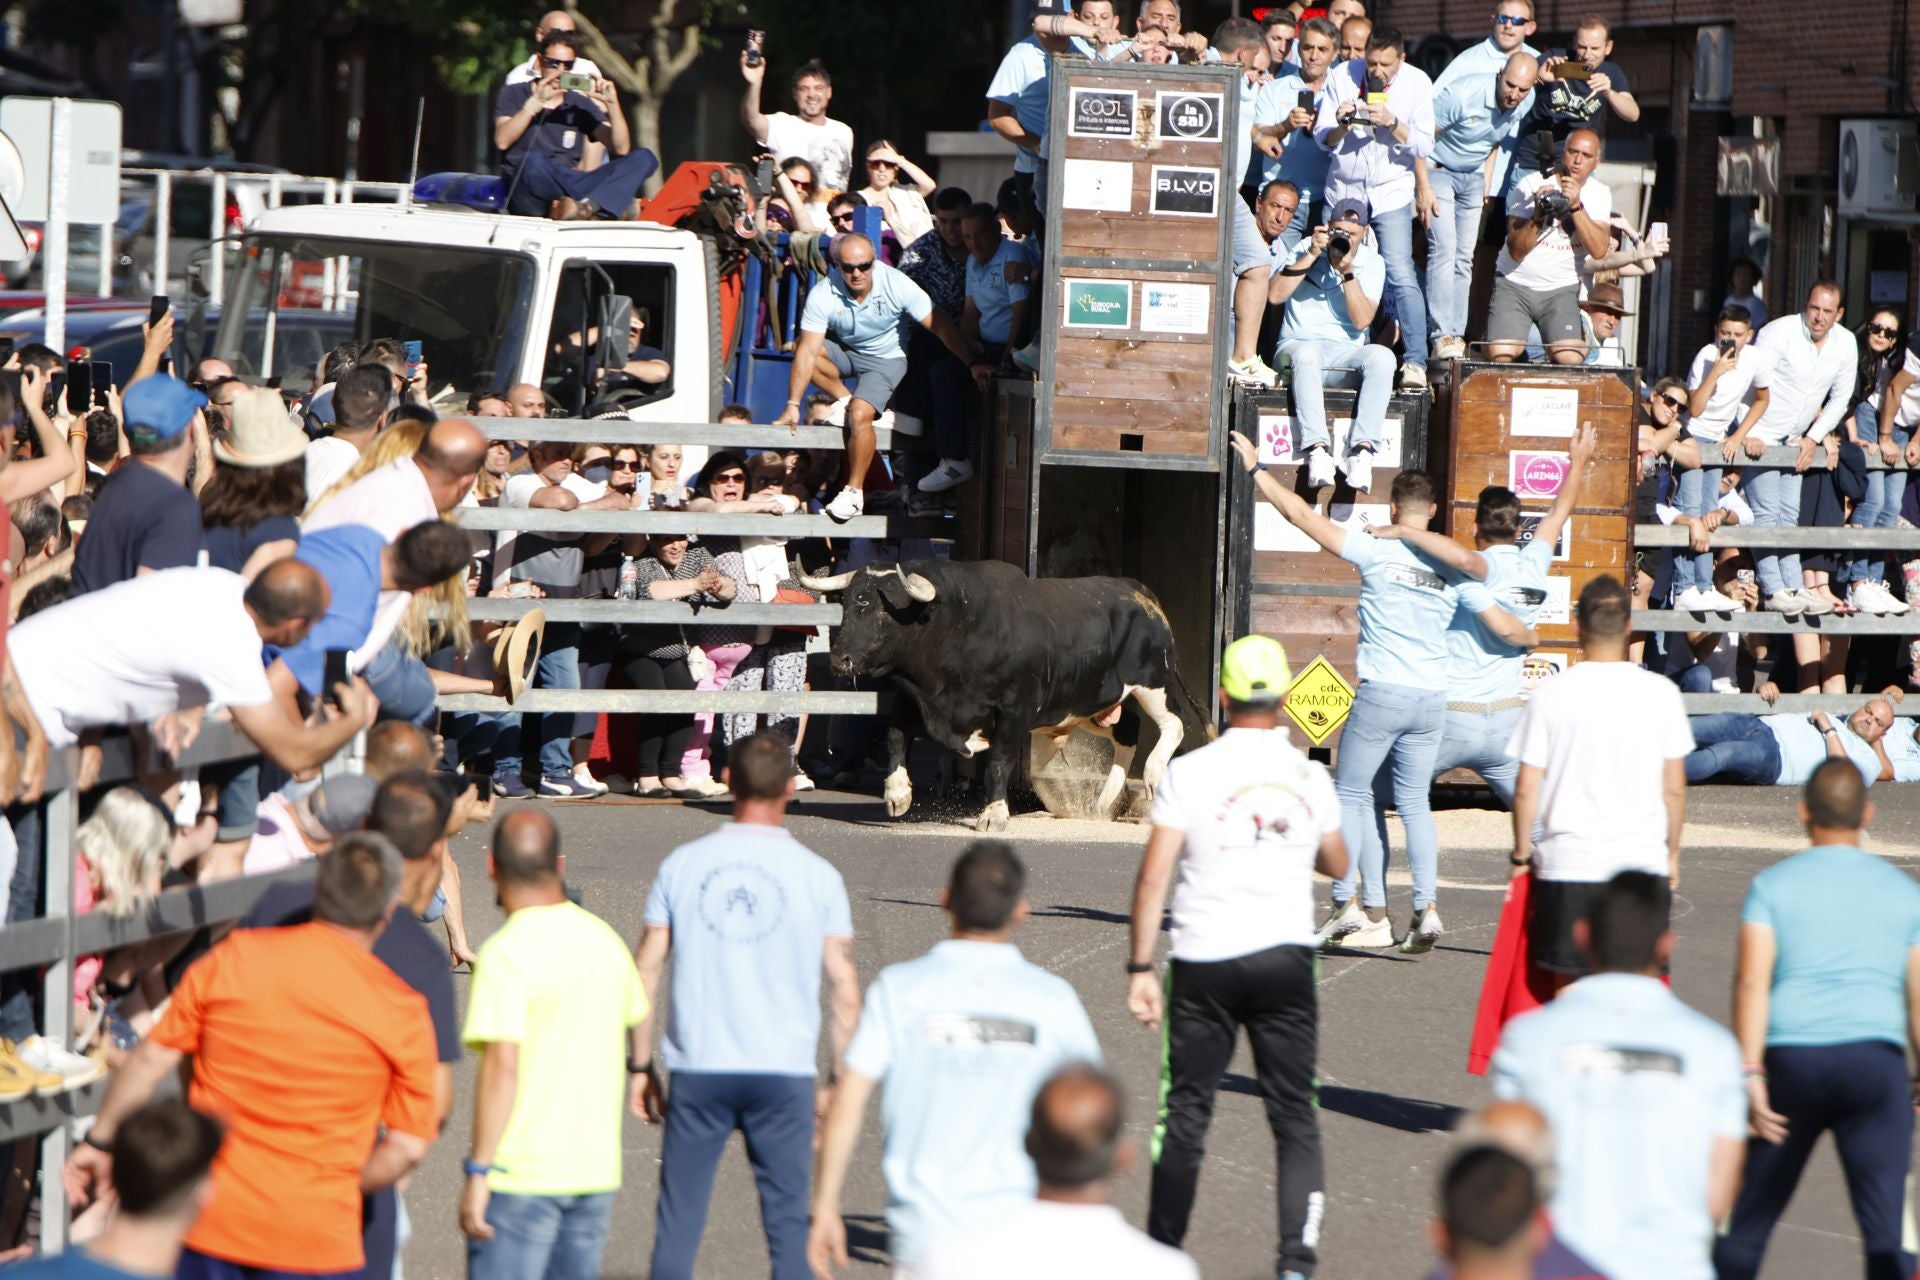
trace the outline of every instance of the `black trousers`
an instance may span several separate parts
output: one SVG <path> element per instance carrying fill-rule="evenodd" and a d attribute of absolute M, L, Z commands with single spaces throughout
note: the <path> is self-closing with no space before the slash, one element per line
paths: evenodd
<path fill-rule="evenodd" d="M 1276 1141 L 1279 1227 L 1278 1270 L 1313 1274 L 1324 1203 L 1323 1158 L 1316 1109 L 1317 1001 L 1314 953 L 1304 946 L 1282 946 L 1223 961 L 1198 963 L 1175 959 L 1168 968 L 1162 1076 L 1162 1107 L 1154 1135 L 1148 1233 L 1156 1241 L 1179 1247 L 1188 1228 L 1218 1084 L 1227 1068 L 1241 1027 L 1246 1028 L 1267 1115 Z"/>
<path fill-rule="evenodd" d="M 638 748 L 633 777 L 681 777 L 681 760 L 693 734 L 695 724 L 692 715 L 677 713 L 649 713 L 638 716 Z M 695 685 L 685 659 L 659 660 L 643 654 L 625 654 L 624 672 L 631 687 L 644 690 L 691 691 Z"/>

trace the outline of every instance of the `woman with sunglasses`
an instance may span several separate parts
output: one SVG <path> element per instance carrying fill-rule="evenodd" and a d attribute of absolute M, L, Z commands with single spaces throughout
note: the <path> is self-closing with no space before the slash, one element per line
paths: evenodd
<path fill-rule="evenodd" d="M 1635 460 L 1636 523 L 1659 523 L 1663 496 L 1678 488 L 1671 480 L 1676 468 L 1698 468 L 1701 461 L 1699 445 L 1686 436 L 1688 395 L 1685 382 L 1672 376 L 1658 380 L 1641 406 L 1637 424 L 1638 448 Z M 1629 583 L 1635 608 L 1649 608 L 1649 601 L 1664 602 L 1671 592 L 1676 555 L 1671 549 L 1636 553 L 1633 577 Z M 1724 518 L 1716 511 L 1702 518 L 1679 513 L 1674 520 L 1693 529 L 1695 551 L 1706 550 L 1706 534 Z M 1644 652 L 1646 634 L 1635 632 L 1630 645 L 1630 661 L 1639 662 Z"/>
<path fill-rule="evenodd" d="M 1888 386 L 1905 361 L 1901 316 L 1882 307 L 1856 333 L 1859 355 L 1855 388 L 1857 400 L 1847 427 L 1850 440 L 1872 457 L 1877 455 L 1888 469 L 1867 471 L 1865 497 L 1855 507 L 1848 524 L 1858 528 L 1892 528 L 1898 518 L 1907 482 L 1905 453 L 1911 431 L 1896 426 L 1883 436 L 1880 429 L 1882 405 Z M 1884 551 L 1853 554 L 1840 567 L 1840 580 L 1849 582 L 1847 602 L 1860 612 L 1875 614 L 1905 614 L 1910 605 L 1894 597 L 1885 584 L 1886 558 Z"/>
<path fill-rule="evenodd" d="M 819 186 L 813 167 L 804 157 L 793 156 L 781 163 L 773 174 L 774 192 L 766 201 L 766 219 L 771 224 L 796 234 L 819 234 L 827 230 L 826 207 L 819 200 Z"/>
<path fill-rule="evenodd" d="M 883 139 L 871 143 L 866 150 L 867 185 L 857 193 L 867 204 L 881 208 L 884 223 L 903 244 L 910 244 L 933 228 L 933 221 L 925 199 L 936 191 L 936 182 L 921 169 L 903 156 L 889 141 Z M 912 185 L 901 185 L 902 173 Z"/>
<path fill-rule="evenodd" d="M 578 598 L 608 601 L 617 597 L 622 566 L 627 556 L 645 550 L 645 536 L 585 535 L 580 544 L 583 556 Z M 606 495 L 635 495 L 640 464 L 636 447 L 628 444 L 612 449 L 603 444 L 582 444 L 575 447 L 573 458 L 574 471 L 584 482 L 604 488 Z M 578 669 L 580 689 L 604 690 L 614 665 L 619 644 L 619 626 L 605 622 L 579 623 Z M 588 763 L 599 713 L 581 713 L 576 716 L 572 746 L 573 776 L 578 784 L 596 793 L 605 793 L 609 786 L 593 777 Z"/>
<path fill-rule="evenodd" d="M 687 601 L 711 607 L 723 606 L 735 597 L 737 580 L 725 573 L 705 546 L 691 546 L 685 532 L 654 534 L 635 558 L 641 598 L 656 601 Z M 688 751 L 696 729 L 696 717 L 683 713 L 646 713 L 637 717 L 637 745 L 632 784 L 633 793 L 646 798 L 666 798 L 684 795 L 704 796 L 725 790 L 715 784 L 686 778 L 686 760 L 699 758 Z M 640 624 L 621 627 L 620 661 L 629 686 L 635 689 L 689 691 L 699 686 L 688 660 L 692 631 L 704 630 L 664 624 Z"/>
<path fill-rule="evenodd" d="M 806 687 L 806 628 L 761 627 L 756 635 L 756 643 L 726 684 L 727 690 L 797 692 Z M 748 598 L 771 603 L 784 597 L 795 602 L 819 599 L 799 584 L 785 537 L 750 536 L 739 539 L 745 576 L 740 587 Z M 792 493 L 793 482 L 785 457 L 772 451 L 755 454 L 747 466 L 750 497 L 799 506 L 799 498 Z M 758 731 L 764 724 L 761 714 L 741 713 L 726 716 L 720 728 L 727 748 Z M 764 727 L 785 737 L 790 751 L 796 750 L 801 718 L 790 713 L 766 713 Z M 796 772 L 796 790 L 811 790 L 814 784 L 802 773 Z"/>
<path fill-rule="evenodd" d="M 763 497 L 756 506 L 747 497 L 747 463 L 741 452 L 719 449 L 709 456 L 687 508 L 694 511 L 758 511 L 770 514 L 778 504 Z M 708 670 L 696 687 L 704 691 L 721 691 L 750 653 L 757 635 L 754 627 L 698 624 L 686 628 L 689 642 L 703 651 Z M 707 755 L 716 719 L 712 713 L 701 713 L 682 759 L 682 776 L 703 795 L 719 795 L 726 789 L 717 782 Z M 747 576 L 738 538 L 706 534 L 698 544 L 731 583 L 744 583 Z M 740 588 L 742 599 L 757 598 L 744 586 Z"/>

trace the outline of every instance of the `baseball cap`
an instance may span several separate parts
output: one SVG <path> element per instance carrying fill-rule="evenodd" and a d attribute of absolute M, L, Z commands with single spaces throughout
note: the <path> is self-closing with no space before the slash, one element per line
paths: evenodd
<path fill-rule="evenodd" d="M 133 383 L 123 395 L 122 408 L 129 435 L 150 440 L 170 439 L 184 433 L 195 413 L 209 404 L 207 396 L 168 374 L 154 373 Z"/>
<path fill-rule="evenodd" d="M 309 836 L 317 840 L 330 840 L 362 828 L 369 815 L 378 785 L 371 777 L 363 774 L 342 774 L 327 779 L 296 806 L 296 817 Z"/>
<path fill-rule="evenodd" d="M 1285 650 L 1277 641 L 1262 635 L 1249 635 L 1234 641 L 1222 654 L 1220 687 L 1232 701 L 1245 704 L 1276 703 L 1284 697 L 1292 678 Z"/>
<path fill-rule="evenodd" d="M 1328 220 L 1329 225 L 1337 221 L 1351 221 L 1364 226 L 1369 222 L 1368 206 L 1366 200 L 1355 198 L 1344 198 L 1336 204 L 1332 215 Z"/>

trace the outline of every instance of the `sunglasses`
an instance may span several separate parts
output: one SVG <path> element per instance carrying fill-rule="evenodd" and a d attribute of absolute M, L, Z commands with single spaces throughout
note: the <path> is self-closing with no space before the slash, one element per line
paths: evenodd
<path fill-rule="evenodd" d="M 746 479 L 744 471 L 729 471 L 715 475 L 712 482 L 716 484 L 725 483 L 735 483 L 744 484 Z"/>
<path fill-rule="evenodd" d="M 868 160 L 866 163 L 868 168 L 873 168 L 878 167 L 883 168 L 894 169 L 898 167 L 894 162 L 881 160 Z"/>
<path fill-rule="evenodd" d="M 797 190 L 809 191 L 815 188 L 815 183 L 810 180 L 801 180 L 789 179 L 792 186 Z"/>
<path fill-rule="evenodd" d="M 1875 323 L 1869 323 L 1866 327 L 1869 334 L 1891 338 L 1897 338 L 1900 332 L 1897 326 L 1885 326 Z"/>
<path fill-rule="evenodd" d="M 839 265 L 843 273 L 863 273 L 870 272 L 874 266 L 874 259 L 868 259 L 856 262 L 850 261 L 842 261 Z"/>
<path fill-rule="evenodd" d="M 575 64 L 576 59 L 556 59 L 542 55 L 541 61 L 544 66 L 551 69 L 567 70 L 572 68 Z"/>
<path fill-rule="evenodd" d="M 754 477 L 753 488 L 779 487 L 784 485 L 786 478 L 784 474 L 777 474 L 769 473 Z"/>
<path fill-rule="evenodd" d="M 1517 27 L 1526 25 L 1531 20 L 1523 16 L 1507 15 L 1496 15 L 1495 19 L 1496 25 Z"/>
<path fill-rule="evenodd" d="M 610 465 L 612 470 L 619 471 L 623 470 L 630 471 L 637 471 L 641 468 L 639 462 L 628 460 L 630 461 L 613 461 Z"/>
<path fill-rule="evenodd" d="M 840 212 L 831 214 L 831 220 L 836 223 L 845 222 L 852 222 L 855 216 L 853 210 L 844 210 Z"/>
<path fill-rule="evenodd" d="M 1670 395 L 1660 397 L 1662 402 L 1677 411 L 1683 411 L 1688 407 L 1688 402 L 1683 399 L 1678 399 Z"/>

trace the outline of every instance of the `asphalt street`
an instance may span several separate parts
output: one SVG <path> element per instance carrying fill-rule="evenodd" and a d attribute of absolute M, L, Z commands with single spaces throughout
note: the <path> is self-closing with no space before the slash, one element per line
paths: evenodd
<path fill-rule="evenodd" d="M 1489 1098 L 1486 1083 L 1464 1072 L 1470 1024 L 1506 878 L 1504 815 L 1467 808 L 1442 813 L 1441 907 L 1449 932 L 1429 956 L 1329 956 L 1322 965 L 1321 1105 L 1329 1190 L 1320 1275 L 1328 1280 L 1401 1280 L 1426 1274 L 1431 1193 L 1457 1115 Z M 1029 868 L 1032 920 L 1015 939 L 1028 957 L 1073 981 L 1129 1094 L 1128 1130 L 1144 1149 L 1157 1081 L 1157 1037 L 1136 1025 L 1123 1006 L 1128 903 L 1144 828 L 1056 822 L 1034 815 L 1016 819 L 1011 835 Z M 918 817 L 892 822 L 871 797 L 815 793 L 795 810 L 794 832 L 842 869 L 852 900 L 861 977 L 922 952 L 946 932 L 937 897 L 950 862 L 972 837 L 964 827 Z M 1676 913 L 1675 991 L 1694 1006 L 1726 1020 L 1739 908 L 1751 875 L 1797 848 L 1792 793 L 1779 789 L 1706 788 L 1691 792 L 1687 849 Z M 1209 1278 L 1273 1276 L 1273 1147 L 1244 1044 L 1222 1086 L 1188 1248 Z M 558 805 L 569 878 L 587 906 L 636 939 L 651 876 L 670 849 L 724 821 L 724 809 L 602 800 Z M 464 1245 L 455 1211 L 471 1114 L 472 1058 L 461 1068 L 455 1116 L 407 1194 L 414 1229 L 404 1263 L 414 1280 L 463 1276 Z M 1779 1278 L 1854 1271 L 1859 1244 L 1830 1144 L 1824 1143 L 1771 1247 L 1765 1276 Z M 718 1280 L 767 1274 L 766 1256 L 750 1172 L 736 1138 L 721 1166 L 697 1275 Z M 612 1280 L 646 1276 L 659 1165 L 660 1131 L 627 1119 L 625 1176 L 603 1271 Z M 885 1276 L 878 1121 L 871 1109 L 845 1201 L 858 1276 Z M 1884 787 L 1872 844 L 1910 870 L 1920 867 L 1920 792 Z M 498 924 L 480 833 L 468 832 L 457 847 L 469 928 L 476 945 Z M 1144 1158 L 1118 1185 L 1117 1203 L 1135 1224 L 1143 1222 L 1147 1189 Z M 1409 912 L 1403 864 L 1390 887 L 1395 920 Z"/>

